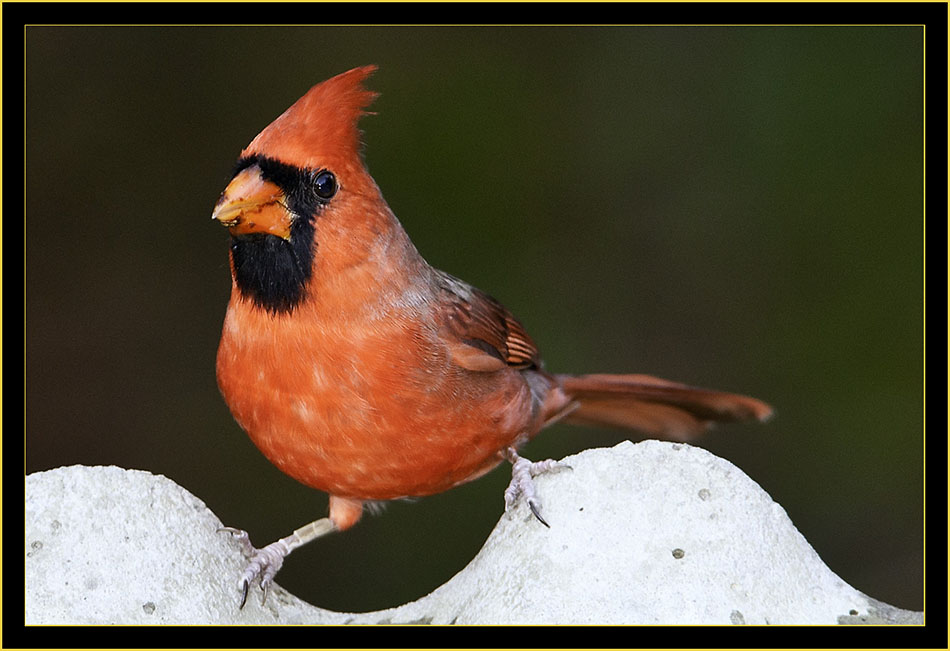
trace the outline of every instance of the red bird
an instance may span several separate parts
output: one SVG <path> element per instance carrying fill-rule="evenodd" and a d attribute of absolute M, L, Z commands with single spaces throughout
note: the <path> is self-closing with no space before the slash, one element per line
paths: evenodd
<path fill-rule="evenodd" d="M 233 416 L 267 458 L 290 477 L 330 495 L 329 515 L 262 549 L 252 549 L 245 533 L 234 529 L 251 551 L 251 561 L 241 580 L 244 594 L 256 576 L 265 590 L 291 550 L 325 533 L 350 528 L 360 519 L 365 502 L 435 494 L 478 478 L 505 460 L 513 463 L 513 480 L 505 496 L 508 506 L 522 495 L 543 524 L 530 477 L 555 465 L 553 461 L 530 463 L 516 452 L 543 428 L 557 421 L 615 426 L 658 437 L 687 439 L 717 422 L 767 419 L 771 407 L 753 398 L 691 387 L 643 375 L 563 375 L 545 371 L 537 347 L 520 322 L 497 300 L 466 283 L 427 264 L 402 228 L 361 159 L 358 120 L 376 96 L 361 85 L 376 67 L 359 67 L 316 85 L 256 137 L 240 155 L 233 178 L 218 200 L 212 217 L 229 229 L 232 288 L 217 356 L 217 381 Z"/>

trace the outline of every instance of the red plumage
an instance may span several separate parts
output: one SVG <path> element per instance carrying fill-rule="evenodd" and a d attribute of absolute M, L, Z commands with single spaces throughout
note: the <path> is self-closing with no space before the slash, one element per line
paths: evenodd
<path fill-rule="evenodd" d="M 362 87 L 374 65 L 349 71 L 315 86 L 258 135 L 242 153 L 237 174 L 219 200 L 213 216 L 231 229 L 232 290 L 217 358 L 217 377 L 221 391 L 235 418 L 260 450 L 287 475 L 331 495 L 330 528 L 344 529 L 359 520 L 361 502 L 433 494 L 478 477 L 514 454 L 514 450 L 555 420 L 620 426 L 654 436 L 689 439 L 715 421 L 764 420 L 772 410 L 753 398 L 690 387 L 642 375 L 554 375 L 543 370 L 538 349 L 518 320 L 501 304 L 483 292 L 428 265 L 415 249 L 361 161 L 358 119 L 377 95 Z M 267 582 L 280 562 L 255 555 Z"/>

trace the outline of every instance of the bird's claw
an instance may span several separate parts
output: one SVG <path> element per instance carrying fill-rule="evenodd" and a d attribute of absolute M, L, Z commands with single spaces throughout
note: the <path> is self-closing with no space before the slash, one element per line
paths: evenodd
<path fill-rule="evenodd" d="M 550 525 L 544 519 L 540 514 L 540 504 L 537 499 L 532 498 L 528 500 L 528 504 L 530 509 L 538 521 L 546 527 L 550 529 Z"/>
<path fill-rule="evenodd" d="M 537 462 L 533 462 L 520 456 L 512 447 L 505 451 L 506 458 L 512 463 L 512 479 L 505 493 L 506 510 L 514 505 L 520 496 L 524 496 L 532 513 L 539 522 L 550 529 L 549 523 L 540 515 L 541 504 L 532 478 L 546 471 L 565 469 L 571 469 L 569 465 L 550 459 Z"/>
<path fill-rule="evenodd" d="M 241 544 L 244 549 L 245 553 L 252 553 L 254 548 L 249 539 L 249 534 L 243 530 L 231 527 L 222 527 L 216 530 L 219 533 L 228 533 Z"/>
<path fill-rule="evenodd" d="M 240 609 L 245 606 L 251 584 L 258 578 L 262 593 L 262 604 L 266 601 L 267 591 L 274 577 L 281 567 L 285 557 L 291 550 L 284 540 L 279 540 L 259 549 L 255 548 L 250 542 L 247 532 L 232 527 L 223 527 L 217 531 L 230 533 L 242 544 L 245 554 L 250 557 L 244 572 L 239 580 L 238 587 L 242 594 Z"/>

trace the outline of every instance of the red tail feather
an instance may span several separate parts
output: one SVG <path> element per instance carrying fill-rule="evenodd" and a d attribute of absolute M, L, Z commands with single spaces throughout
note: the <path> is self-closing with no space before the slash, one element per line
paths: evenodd
<path fill-rule="evenodd" d="M 647 435 L 678 440 L 689 440 L 701 434 L 714 423 L 752 420 L 765 421 L 772 415 L 772 407 L 751 397 L 698 388 L 640 374 L 624 375 L 597 374 L 584 376 L 556 375 L 566 394 L 578 402 L 579 406 L 565 418 L 566 422 L 608 426 L 635 430 Z"/>

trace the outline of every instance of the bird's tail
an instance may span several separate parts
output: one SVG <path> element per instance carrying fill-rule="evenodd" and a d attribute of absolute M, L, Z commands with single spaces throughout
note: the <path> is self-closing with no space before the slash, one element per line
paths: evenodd
<path fill-rule="evenodd" d="M 621 375 L 606 374 L 574 375 L 558 374 L 555 378 L 568 398 L 577 406 L 570 411 L 565 410 L 563 418 L 565 422 L 632 429 L 648 436 L 678 440 L 688 440 L 696 437 L 717 422 L 766 421 L 772 414 L 772 408 L 764 402 L 750 397 L 689 386 L 646 375 L 633 374 Z"/>

